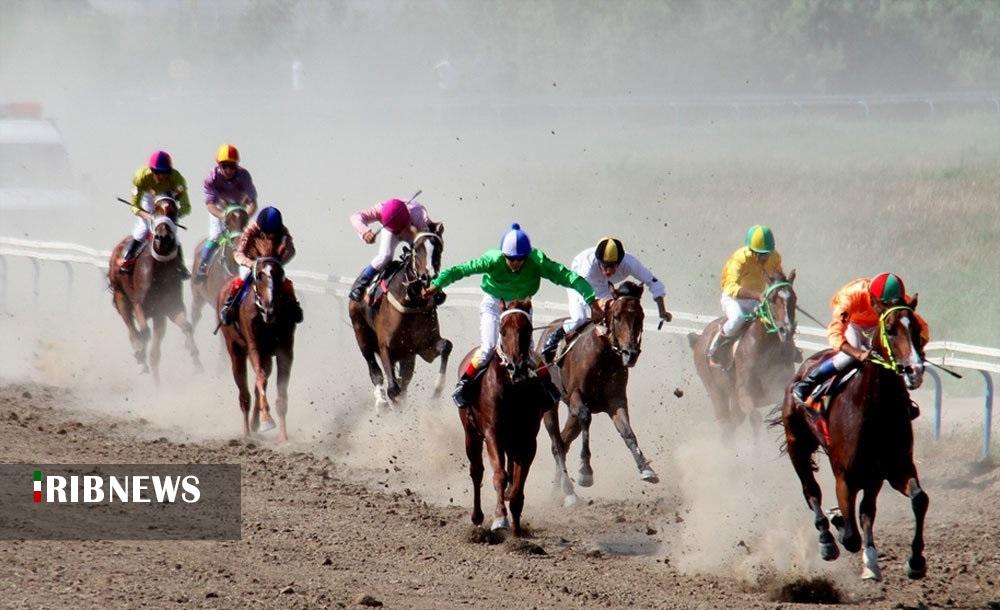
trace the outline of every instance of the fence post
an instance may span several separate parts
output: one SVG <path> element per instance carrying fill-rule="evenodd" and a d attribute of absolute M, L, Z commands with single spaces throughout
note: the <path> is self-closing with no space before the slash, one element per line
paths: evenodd
<path fill-rule="evenodd" d="M 990 454 L 991 432 L 993 397 L 993 384 L 991 374 L 987 371 L 978 371 L 983 375 L 985 383 L 984 414 L 983 447 L 982 445 L 981 459 L 985 462 L 989 460 Z"/>
<path fill-rule="evenodd" d="M 72 296 L 74 281 L 74 274 L 72 266 L 69 261 L 62 261 L 66 271 L 67 277 L 67 287 L 66 292 L 67 304 L 72 304 Z"/>
<path fill-rule="evenodd" d="M 940 377 L 934 369 L 926 367 L 925 371 L 934 381 L 934 403 L 933 426 L 933 440 L 938 441 L 940 437 L 942 409 L 942 390 Z"/>

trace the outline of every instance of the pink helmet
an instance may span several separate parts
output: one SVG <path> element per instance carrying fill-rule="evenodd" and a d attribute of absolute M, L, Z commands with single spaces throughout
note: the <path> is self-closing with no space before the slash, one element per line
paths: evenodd
<path fill-rule="evenodd" d="M 392 233 L 398 233 L 403 230 L 411 224 L 411 219 L 409 211 L 406 205 L 402 200 L 396 199 L 390 199 L 382 203 L 380 211 L 380 220 L 384 228 Z"/>

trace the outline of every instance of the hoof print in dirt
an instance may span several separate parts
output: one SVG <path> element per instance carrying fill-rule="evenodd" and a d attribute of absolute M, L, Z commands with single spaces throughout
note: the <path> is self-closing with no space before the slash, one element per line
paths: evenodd
<path fill-rule="evenodd" d="M 502 530 L 494 530 L 476 526 L 472 526 L 467 529 L 463 538 L 465 542 L 473 544 L 482 544 L 495 545 L 504 542 L 506 538 Z"/>
<path fill-rule="evenodd" d="M 383 606 L 383 603 L 372 596 L 367 594 L 359 594 L 352 601 L 353 605 L 357 605 L 371 607 L 379 607 Z"/>
<path fill-rule="evenodd" d="M 520 539 L 509 539 L 505 545 L 506 549 L 509 553 L 525 555 L 547 555 L 546 551 L 540 546 L 526 540 Z"/>
<path fill-rule="evenodd" d="M 808 578 L 799 578 L 785 584 L 776 586 L 769 595 L 772 601 L 795 603 L 830 604 L 838 604 L 842 603 L 843 596 L 830 580 L 820 577 Z"/>

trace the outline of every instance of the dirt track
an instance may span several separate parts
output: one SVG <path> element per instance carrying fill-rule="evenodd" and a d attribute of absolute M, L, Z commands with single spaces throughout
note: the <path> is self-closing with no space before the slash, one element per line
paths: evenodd
<path fill-rule="evenodd" d="M 233 440 L 187 444 L 158 439 L 136 440 L 154 434 L 145 423 L 112 419 L 73 409 L 73 396 L 63 389 L 14 383 L 0 387 L 0 460 L 51 462 L 240 462 L 243 466 L 243 540 L 230 543 L 184 542 L 21 542 L 0 544 L 4 573 L 0 581 L 0 598 L 8 608 L 118 607 L 315 608 L 351 606 L 360 595 L 369 595 L 389 607 L 409 608 L 472 607 L 777 607 L 769 597 L 776 585 L 791 579 L 791 574 L 765 574 L 753 579 L 710 573 L 680 573 L 658 547 L 684 519 L 684 510 L 665 498 L 641 502 L 593 501 L 566 513 L 527 508 L 533 548 L 470 543 L 466 507 L 430 505 L 415 493 L 379 491 L 342 466 L 310 453 L 277 450 Z M 927 528 L 928 577 L 919 583 L 906 580 L 902 567 L 908 548 L 910 521 L 888 517 L 876 523 L 885 580 L 879 584 L 861 583 L 856 579 L 857 557 L 841 558 L 840 569 L 827 574 L 848 600 L 866 607 L 997 607 L 1000 603 L 1000 470 L 969 476 L 966 467 L 941 458 L 950 448 L 942 445 L 923 459 L 923 480 L 933 500 Z"/>

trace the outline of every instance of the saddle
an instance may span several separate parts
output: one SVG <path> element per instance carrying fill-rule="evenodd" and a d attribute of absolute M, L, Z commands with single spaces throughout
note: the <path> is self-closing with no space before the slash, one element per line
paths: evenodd
<path fill-rule="evenodd" d="M 830 436 L 827 418 L 829 405 L 832 400 L 861 369 L 857 365 L 845 371 L 839 372 L 816 387 L 806 399 L 806 420 L 813 433 L 824 449 L 828 448 L 830 443 Z"/>
<path fill-rule="evenodd" d="M 374 278 L 372 282 L 366 290 L 364 296 L 364 301 L 373 311 L 377 311 L 388 289 L 389 283 L 392 279 L 403 267 L 403 261 L 399 260 L 393 260 Z"/>

